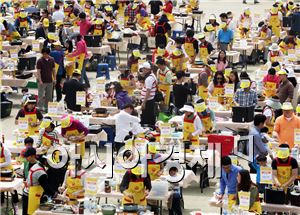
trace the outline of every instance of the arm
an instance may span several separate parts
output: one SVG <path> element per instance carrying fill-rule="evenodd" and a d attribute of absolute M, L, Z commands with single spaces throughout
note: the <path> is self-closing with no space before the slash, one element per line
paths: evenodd
<path fill-rule="evenodd" d="M 288 89 L 288 97 L 285 102 L 291 102 L 293 98 L 294 94 L 294 87 L 292 86 L 291 85 Z"/>
<path fill-rule="evenodd" d="M 49 196 L 53 197 L 55 195 L 55 191 L 51 189 L 51 186 L 49 184 L 47 174 L 44 174 L 40 176 L 38 180 L 40 185 L 41 185 L 44 190 L 44 193 Z"/>
<path fill-rule="evenodd" d="M 282 184 L 283 189 L 284 188 L 286 188 L 290 185 L 293 184 L 295 180 L 298 176 L 298 168 L 294 169 L 292 169 L 292 175 L 288 181 L 286 183 Z"/>
<path fill-rule="evenodd" d="M 39 83 L 39 84 L 43 84 L 42 80 L 41 79 L 41 71 L 38 67 L 37 70 L 37 79 Z"/>
<path fill-rule="evenodd" d="M 203 128 L 202 123 L 199 117 L 198 116 L 194 119 L 196 120 L 194 122 L 195 130 L 192 134 L 192 136 L 197 136 L 202 134 L 202 132 Z"/>
<path fill-rule="evenodd" d="M 223 178 L 223 174 L 220 179 L 220 194 L 223 195 L 224 195 L 226 186 L 226 184 Z"/>
<path fill-rule="evenodd" d="M 68 57 L 74 57 L 78 56 L 82 53 L 85 53 L 84 48 L 82 43 L 78 42 L 76 48 L 77 49 L 73 52 L 69 54 L 68 53 Z"/>
<path fill-rule="evenodd" d="M 259 152 L 261 152 L 259 153 L 264 155 L 267 156 L 268 154 L 268 150 L 265 146 L 265 142 L 264 144 L 261 138 L 261 135 L 260 134 L 256 134 L 255 136 L 254 134 L 254 143 L 258 149 Z"/>
<path fill-rule="evenodd" d="M 124 191 L 125 193 L 127 189 L 128 189 L 130 177 L 128 170 L 123 177 L 120 185 L 120 192 L 124 194 Z"/>

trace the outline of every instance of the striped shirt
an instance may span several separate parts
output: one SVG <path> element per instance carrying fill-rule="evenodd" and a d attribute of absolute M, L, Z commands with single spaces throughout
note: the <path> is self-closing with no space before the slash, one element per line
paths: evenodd
<path fill-rule="evenodd" d="M 41 129 L 40 131 L 39 138 L 37 144 L 38 148 L 39 147 L 43 145 L 42 140 L 44 133 L 47 135 L 45 136 L 47 136 L 53 140 L 52 142 L 52 146 L 55 147 L 56 147 L 59 142 L 58 139 L 59 139 L 58 134 L 59 133 L 55 130 L 54 130 L 50 132 L 46 132 L 45 129 Z"/>
<path fill-rule="evenodd" d="M 148 99 L 146 100 L 148 101 L 154 99 L 156 93 L 157 85 L 157 80 L 154 74 L 152 73 L 145 79 L 145 83 L 141 93 L 142 98 L 144 99 L 146 95 L 147 90 L 150 89 L 151 91 L 150 90 L 150 95 Z"/>

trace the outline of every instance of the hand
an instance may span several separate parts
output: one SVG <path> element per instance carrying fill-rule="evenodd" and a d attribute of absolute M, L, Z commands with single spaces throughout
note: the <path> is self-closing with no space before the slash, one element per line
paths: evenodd
<path fill-rule="evenodd" d="M 192 140 L 193 136 L 191 132 L 188 137 L 189 140 Z"/>
<path fill-rule="evenodd" d="M 65 188 L 63 187 L 59 187 L 58 189 L 59 193 L 63 193 L 65 190 Z"/>
<path fill-rule="evenodd" d="M 68 137 L 68 140 L 71 141 L 76 141 L 76 136 L 72 136 Z"/>
<path fill-rule="evenodd" d="M 133 197 L 132 193 L 130 193 L 126 191 L 127 192 L 122 193 L 127 197 L 133 199 Z"/>
<path fill-rule="evenodd" d="M 43 84 L 42 80 L 38 80 L 39 84 Z"/>
<path fill-rule="evenodd" d="M 36 127 L 37 125 L 38 124 L 31 122 L 33 123 L 30 123 L 31 128 L 32 127 Z"/>
<path fill-rule="evenodd" d="M 148 196 L 149 195 L 149 191 L 147 190 L 145 190 L 145 196 Z"/>
<path fill-rule="evenodd" d="M 223 195 L 222 194 L 218 194 L 215 196 L 218 201 L 219 199 L 219 201 L 223 199 Z"/>
<path fill-rule="evenodd" d="M 275 186 L 277 187 L 281 187 L 282 186 L 280 182 L 276 181 L 275 182 Z"/>

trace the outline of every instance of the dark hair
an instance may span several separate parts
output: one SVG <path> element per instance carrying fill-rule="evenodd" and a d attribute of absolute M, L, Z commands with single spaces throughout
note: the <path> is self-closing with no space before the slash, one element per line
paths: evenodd
<path fill-rule="evenodd" d="M 176 73 L 176 77 L 178 80 L 185 76 L 185 73 L 183 71 L 179 71 L 177 72 Z"/>
<path fill-rule="evenodd" d="M 298 86 L 297 85 L 297 79 L 294 77 L 288 77 L 287 79 L 291 82 L 294 87 Z"/>
<path fill-rule="evenodd" d="M 169 173 L 172 171 L 178 172 L 178 168 L 173 166 L 173 168 L 172 166 L 169 170 Z"/>
<path fill-rule="evenodd" d="M 125 104 L 123 107 L 123 109 L 129 108 L 133 110 L 134 110 L 134 106 L 131 104 Z"/>
<path fill-rule="evenodd" d="M 247 192 L 249 191 L 251 186 L 254 183 L 251 180 L 250 174 L 248 170 L 243 169 L 239 171 L 239 173 L 241 177 L 241 181 L 242 182 L 238 183 L 237 188 L 238 191 L 243 191 Z"/>
<path fill-rule="evenodd" d="M 189 37 L 193 37 L 194 35 L 194 31 L 192 29 L 188 29 L 186 32 L 186 36 Z"/>
<path fill-rule="evenodd" d="M 271 64 L 272 67 L 276 67 L 280 65 L 279 62 L 276 61 Z"/>
<path fill-rule="evenodd" d="M 43 12 L 48 15 L 49 15 L 49 11 L 47 9 L 43 9 Z"/>
<path fill-rule="evenodd" d="M 73 50 L 73 44 L 72 40 L 68 40 L 67 39 L 66 44 L 68 44 L 68 53 L 71 53 Z"/>
<path fill-rule="evenodd" d="M 262 21 L 258 23 L 258 27 L 262 27 L 265 23 L 266 22 Z"/>
<path fill-rule="evenodd" d="M 217 77 L 218 76 L 222 76 L 222 79 L 221 84 L 224 85 L 226 81 L 225 78 L 224 73 L 221 71 L 217 71 L 214 76 L 213 80 L 213 84 L 216 85 L 218 84 Z"/>
<path fill-rule="evenodd" d="M 165 58 L 159 58 L 156 60 L 156 64 L 161 65 L 166 65 L 166 63 L 164 59 Z"/>
<path fill-rule="evenodd" d="M 151 142 L 155 142 L 156 140 L 156 138 L 152 136 L 148 138 L 148 141 Z"/>
<path fill-rule="evenodd" d="M 29 137 L 26 137 L 24 140 L 24 144 L 33 144 L 34 142 L 33 138 Z"/>
<path fill-rule="evenodd" d="M 223 50 L 221 50 L 218 54 L 217 62 L 220 63 L 220 54 L 223 52 L 225 56 L 224 57 L 224 58 L 223 62 L 226 63 L 226 52 Z"/>
<path fill-rule="evenodd" d="M 219 17 L 221 18 L 225 18 L 228 19 L 228 17 L 226 13 L 221 13 Z"/>
<path fill-rule="evenodd" d="M 81 19 L 85 19 L 86 17 L 86 16 L 85 12 L 81 12 L 79 15 L 80 20 Z"/>
<path fill-rule="evenodd" d="M 276 70 L 274 68 L 270 68 L 268 71 L 268 74 L 271 75 L 275 75 L 276 74 Z"/>
<path fill-rule="evenodd" d="M 267 157 L 264 155 L 261 154 L 257 156 L 256 159 L 257 162 L 263 162 L 267 161 Z"/>
<path fill-rule="evenodd" d="M 184 38 L 180 37 L 176 37 L 175 39 L 175 43 L 180 44 L 184 44 Z"/>
<path fill-rule="evenodd" d="M 242 73 L 241 71 L 240 77 L 241 81 L 242 79 L 246 80 L 245 79 L 250 81 L 251 83 L 251 80 L 247 72 L 243 71 Z"/>
<path fill-rule="evenodd" d="M 235 77 L 235 81 L 233 82 L 229 77 L 229 84 L 234 84 L 234 91 L 236 91 L 238 86 L 239 81 L 239 77 L 237 71 L 231 71 L 230 74 L 233 74 Z"/>
<path fill-rule="evenodd" d="M 114 85 L 114 89 L 116 93 L 116 94 L 123 91 L 123 88 L 119 82 L 113 83 Z"/>
<path fill-rule="evenodd" d="M 288 144 L 284 143 L 283 143 L 279 145 L 279 148 L 290 148 Z"/>
<path fill-rule="evenodd" d="M 29 90 L 29 89 L 25 87 L 23 88 L 22 88 L 21 92 L 23 93 L 24 92 L 28 92 Z"/>
<path fill-rule="evenodd" d="M 43 47 L 41 53 L 44 54 L 50 54 L 50 48 L 47 47 Z"/>
<path fill-rule="evenodd" d="M 54 7 L 55 10 L 59 10 L 60 8 L 58 4 L 55 4 Z"/>
<path fill-rule="evenodd" d="M 232 163 L 231 158 L 228 156 L 223 156 L 221 160 L 221 164 L 224 166 L 231 165 Z"/>
<path fill-rule="evenodd" d="M 82 35 L 78 34 L 76 37 L 76 41 L 78 42 L 82 40 Z"/>
<path fill-rule="evenodd" d="M 8 22 L 5 20 L 2 22 L 6 30 L 8 29 Z"/>
<path fill-rule="evenodd" d="M 198 100 L 197 101 L 196 103 L 198 104 L 204 102 L 204 100 L 202 98 Z"/>
<path fill-rule="evenodd" d="M 256 114 L 254 117 L 254 124 L 255 126 L 259 126 L 260 124 L 265 122 L 267 118 L 266 117 L 265 115 L 261 114 Z"/>

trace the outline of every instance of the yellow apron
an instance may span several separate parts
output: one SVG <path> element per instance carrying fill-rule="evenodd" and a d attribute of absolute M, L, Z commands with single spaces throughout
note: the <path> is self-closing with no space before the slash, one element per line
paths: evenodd
<path fill-rule="evenodd" d="M 131 73 L 136 74 L 138 73 L 138 69 L 139 65 L 138 64 L 138 59 L 137 61 L 131 64 L 131 68 L 129 69 L 131 69 Z"/>
<path fill-rule="evenodd" d="M 74 63 L 68 66 L 66 66 L 66 72 L 67 76 L 72 77 L 73 73 L 75 69 L 76 57 L 66 57 L 66 60 L 69 61 L 74 62 Z"/>
<path fill-rule="evenodd" d="M 94 30 L 93 35 L 97 35 L 103 37 L 102 25 L 95 25 L 95 29 Z"/>
<path fill-rule="evenodd" d="M 262 214 L 262 210 L 261 206 L 260 201 L 255 201 L 251 208 L 250 207 L 249 212 L 254 212 L 256 214 Z"/>
<path fill-rule="evenodd" d="M 71 170 L 69 170 L 69 176 L 67 177 L 66 184 L 67 191 L 66 195 L 70 200 L 70 204 L 74 203 L 74 200 L 77 200 L 79 198 L 84 198 L 84 195 L 81 196 L 73 195 L 73 193 L 82 190 L 84 190 L 84 187 L 81 182 L 81 178 L 82 176 L 85 172 L 82 173 L 82 174 L 75 177 L 71 177 Z"/>
<path fill-rule="evenodd" d="M 83 65 L 85 58 L 85 53 L 80 54 L 77 58 L 78 64 L 78 69 L 81 70 L 83 69 Z"/>
<path fill-rule="evenodd" d="M 233 207 L 236 203 L 236 194 L 228 194 L 228 211 L 231 212 L 232 212 Z"/>
<path fill-rule="evenodd" d="M 267 125 L 265 125 L 268 129 L 268 134 L 270 134 L 271 135 L 273 131 L 274 127 L 275 119 L 275 115 L 273 111 L 272 112 L 272 116 L 270 124 L 271 123 L 270 125 L 265 124 Z"/>
<path fill-rule="evenodd" d="M 224 98 L 221 96 L 224 95 L 224 86 L 214 86 L 214 90 L 213 91 L 212 96 L 217 96 L 218 98 L 218 102 L 221 104 L 225 103 L 224 102 Z"/>
<path fill-rule="evenodd" d="M 204 126 L 206 133 L 208 133 L 212 132 L 213 126 L 212 119 L 211 121 L 210 114 L 208 114 L 205 116 L 204 116 L 200 113 L 198 114 L 201 120 L 203 126 Z"/>
<path fill-rule="evenodd" d="M 208 91 L 207 87 L 203 86 L 204 85 L 199 85 L 198 88 L 198 96 L 199 96 L 204 100 L 206 100 L 208 97 Z"/>
<path fill-rule="evenodd" d="M 161 72 L 160 70 L 159 75 L 159 82 L 158 89 L 164 93 L 165 94 L 164 101 L 165 104 L 168 105 L 170 101 L 171 85 L 167 84 L 165 84 L 165 76 L 167 75 L 162 73 Z M 169 71 L 165 72 L 167 73 Z"/>
<path fill-rule="evenodd" d="M 25 117 L 24 117 L 28 122 L 29 123 L 28 128 L 28 136 L 37 135 L 39 132 L 39 128 L 38 126 L 34 127 L 33 128 L 30 124 L 31 122 L 33 123 L 37 123 L 37 120 L 36 109 L 32 112 L 26 112 L 24 109 L 25 115 Z"/>
<path fill-rule="evenodd" d="M 193 37 L 192 40 L 190 40 L 186 38 L 185 40 L 184 47 L 185 50 L 187 54 L 190 58 L 193 58 L 195 55 L 195 51 L 193 43 L 195 40 Z"/>
<path fill-rule="evenodd" d="M 282 184 L 286 183 L 290 178 L 291 178 L 292 174 L 291 157 L 287 158 L 289 159 L 288 163 L 284 164 L 280 164 L 279 166 L 279 163 L 278 158 L 275 158 L 277 163 L 277 175 L 278 181 Z"/>
<path fill-rule="evenodd" d="M 1 150 L 0 163 L 5 163 L 6 161 L 4 154 L 4 147 L 2 147 Z M 1 170 L 13 170 L 13 167 L 11 163 L 10 165 L 9 165 L 5 167 L 1 167 Z"/>
<path fill-rule="evenodd" d="M 23 18 L 19 18 L 20 26 L 20 28 L 24 28 L 28 29 L 28 23 L 27 18 L 21 19 Z"/>
<path fill-rule="evenodd" d="M 277 12 L 276 14 L 270 13 L 269 25 L 271 26 L 273 34 L 274 33 L 279 39 L 280 35 L 280 22 L 279 17 Z"/>
<path fill-rule="evenodd" d="M 196 117 L 196 114 L 195 116 L 194 114 L 193 119 L 188 119 L 185 115 L 184 119 L 183 130 L 183 141 L 190 141 L 188 137 L 190 133 L 191 133 L 195 132 L 194 121 Z M 199 144 L 200 144 L 198 135 L 194 137 L 193 137 L 191 141 L 192 145 L 195 146 L 199 146 Z"/>
<path fill-rule="evenodd" d="M 280 49 L 283 54 L 286 55 L 288 54 L 288 48 L 286 48 L 287 46 L 285 42 L 283 41 L 282 40 L 279 44 Z"/>
<path fill-rule="evenodd" d="M 43 186 L 37 185 L 39 186 L 31 186 L 29 187 L 28 204 L 28 214 L 30 215 L 34 213 L 39 207 L 40 203 L 40 200 L 44 191 L 42 187 Z"/>
<path fill-rule="evenodd" d="M 90 15 L 91 11 L 91 6 L 89 6 L 85 5 L 84 8 L 84 12 L 88 15 Z"/>
<path fill-rule="evenodd" d="M 148 161 L 148 174 L 150 175 L 151 181 L 153 181 L 157 179 L 158 179 L 157 173 L 160 171 L 160 164 L 158 164 L 153 161 Z"/>
<path fill-rule="evenodd" d="M 79 144 L 80 146 L 80 153 L 83 158 L 85 154 L 85 143 L 84 139 L 82 140 L 81 140 L 77 142 L 76 143 L 76 149 Z M 73 129 L 71 130 L 72 129 L 66 131 L 66 135 L 64 136 L 68 137 L 72 136 L 76 136 L 80 135 L 80 134 L 77 129 Z"/>
<path fill-rule="evenodd" d="M 260 32 L 260 37 L 261 39 L 266 39 L 267 37 L 267 32 L 261 31 Z M 266 40 L 265 40 L 265 44 L 268 45 L 272 42 L 270 41 L 272 40 L 268 39 Z"/>
<path fill-rule="evenodd" d="M 276 95 L 276 83 L 272 82 L 266 82 L 264 88 L 265 86 L 263 95 L 268 98 Z"/>
<path fill-rule="evenodd" d="M 17 19 L 19 17 L 20 13 L 20 9 L 18 8 L 17 10 L 15 7 L 14 12 L 14 19 Z"/>
<path fill-rule="evenodd" d="M 207 59 L 209 55 L 207 47 L 207 43 L 206 45 L 202 44 L 200 44 L 200 48 L 199 53 L 200 60 L 201 60 L 205 63 L 207 63 Z"/>
<path fill-rule="evenodd" d="M 186 66 L 186 62 L 182 62 L 185 61 L 181 59 L 185 56 L 182 55 L 180 56 L 174 56 L 172 53 L 171 55 L 171 61 L 172 65 L 175 69 L 175 72 L 181 71 L 185 71 L 187 67 Z"/>
<path fill-rule="evenodd" d="M 134 89 L 133 91 L 133 89 L 129 87 L 130 80 L 127 78 L 121 78 L 120 81 L 120 83 L 124 90 L 126 90 L 128 93 L 128 95 L 132 96 L 133 94 Z"/>
<path fill-rule="evenodd" d="M 147 204 L 147 202 L 145 194 L 144 180 L 145 179 L 141 178 L 135 181 L 130 181 L 129 184 L 128 188 L 129 189 L 125 190 L 133 195 L 133 199 L 130 198 L 126 196 L 123 197 L 122 201 L 122 205 L 127 204 L 134 204 L 132 203 L 142 206 L 146 206 Z"/>
<path fill-rule="evenodd" d="M 270 59 L 271 63 L 276 62 L 276 58 L 279 56 L 277 54 L 273 54 L 273 52 L 271 52 L 270 55 Z"/>
<path fill-rule="evenodd" d="M 170 13 L 165 13 L 167 17 L 170 22 L 173 21 L 175 21 L 174 15 Z"/>

